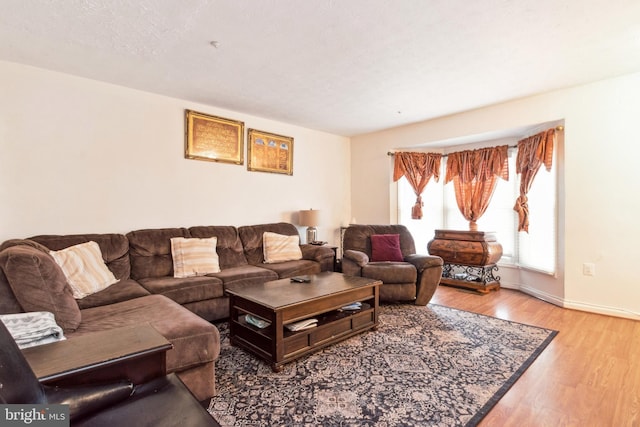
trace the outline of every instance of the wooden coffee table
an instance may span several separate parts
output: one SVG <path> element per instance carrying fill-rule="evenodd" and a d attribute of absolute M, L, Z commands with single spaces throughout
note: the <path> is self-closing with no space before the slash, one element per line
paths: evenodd
<path fill-rule="evenodd" d="M 310 283 L 296 283 L 288 279 L 277 280 L 251 286 L 231 287 L 226 290 L 230 297 L 230 338 L 231 344 L 245 349 L 270 363 L 274 371 L 280 371 L 283 364 L 367 330 L 377 327 L 378 323 L 380 281 L 360 277 L 346 276 L 340 273 L 324 272 L 319 274 L 306 276 L 310 279 Z M 309 318 L 318 319 L 318 326 L 310 329 L 294 332 L 288 330 L 285 325 Z M 262 329 L 247 323 L 246 315 L 252 315 L 271 323 Z M 356 302 L 362 302 L 362 309 L 355 311 L 343 311 L 339 308 Z"/>

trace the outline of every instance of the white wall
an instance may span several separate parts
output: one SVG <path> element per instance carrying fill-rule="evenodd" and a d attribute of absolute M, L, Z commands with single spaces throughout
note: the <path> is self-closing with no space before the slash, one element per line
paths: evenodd
<path fill-rule="evenodd" d="M 262 118 L 17 64 L 0 61 L 0 241 L 40 234 L 61 234 L 99 232 L 127 232 L 133 229 L 201 225 L 241 225 L 280 221 L 295 222 L 298 210 L 312 208 L 322 210 L 319 238 L 338 244 L 338 227 L 350 217 L 350 164 L 349 139 Z M 245 142 L 245 165 L 239 165 L 184 159 L 184 109 L 189 109 L 245 122 L 245 129 L 252 128 L 294 137 L 293 176 L 247 171 Z"/>
<path fill-rule="evenodd" d="M 564 119 L 564 171 L 559 171 L 561 176 L 560 201 L 561 266 L 558 278 L 525 271 L 517 272 L 508 271 L 506 276 L 528 292 L 568 307 L 640 319 L 640 290 L 634 266 L 638 261 L 640 236 L 637 215 L 640 210 L 640 199 L 637 195 L 640 181 L 640 168 L 637 164 L 640 157 L 640 127 L 637 119 L 640 108 L 640 74 L 633 74 L 578 87 L 553 92 L 403 127 L 352 138 L 352 215 L 360 223 L 383 223 L 391 221 L 391 189 L 390 180 L 391 160 L 386 154 L 390 149 L 411 147 L 415 145 Z M 596 274 L 592 277 L 582 275 L 582 265 L 586 262 L 596 264 Z"/>

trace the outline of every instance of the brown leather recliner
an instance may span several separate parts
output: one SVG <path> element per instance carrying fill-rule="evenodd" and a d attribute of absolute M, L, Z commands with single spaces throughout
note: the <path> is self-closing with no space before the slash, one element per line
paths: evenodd
<path fill-rule="evenodd" d="M 135 386 L 127 380 L 104 384 L 71 386 L 63 388 L 45 386 L 40 383 L 5 325 L 0 320 L 0 404 L 49 404 L 62 404 L 69 405 L 70 426 L 77 426 L 174 426 L 187 427 L 220 426 L 200 404 L 177 376 L 172 374 L 154 379 L 147 383 Z"/>
<path fill-rule="evenodd" d="M 414 239 L 406 227 L 402 225 L 350 225 L 345 231 L 343 237 L 343 247 L 342 272 L 347 275 L 360 276 L 380 280 L 384 283 L 380 288 L 380 301 L 414 301 L 416 305 L 425 305 L 429 302 L 436 290 L 441 278 L 443 267 L 443 261 L 440 257 L 423 254 L 416 254 Z M 371 235 L 399 235 L 400 248 L 402 261 L 373 261 Z"/>

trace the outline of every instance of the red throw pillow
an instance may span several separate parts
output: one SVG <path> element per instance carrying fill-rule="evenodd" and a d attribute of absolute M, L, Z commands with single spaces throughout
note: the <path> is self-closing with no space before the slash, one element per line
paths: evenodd
<path fill-rule="evenodd" d="M 371 235 L 372 257 L 372 261 L 398 261 L 400 262 L 404 261 L 400 246 L 399 234 L 381 234 L 379 235 Z"/>

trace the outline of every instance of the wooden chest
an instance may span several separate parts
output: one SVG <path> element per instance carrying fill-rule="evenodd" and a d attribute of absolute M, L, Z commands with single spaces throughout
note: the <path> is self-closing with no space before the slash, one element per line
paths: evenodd
<path fill-rule="evenodd" d="M 499 269 L 496 264 L 502 256 L 502 246 L 497 241 L 495 233 L 491 232 L 444 230 L 436 230 L 434 239 L 429 242 L 428 247 L 429 254 L 440 256 L 444 262 L 441 284 L 472 289 L 485 294 L 490 291 L 500 289 L 500 278 L 492 274 Z"/>
<path fill-rule="evenodd" d="M 484 266 L 494 264 L 502 257 L 502 246 L 497 240 L 494 232 L 468 231 L 446 230 L 436 230 L 434 239 L 428 243 L 428 248 L 429 254 L 439 256 L 448 263 L 476 266 Z"/>

